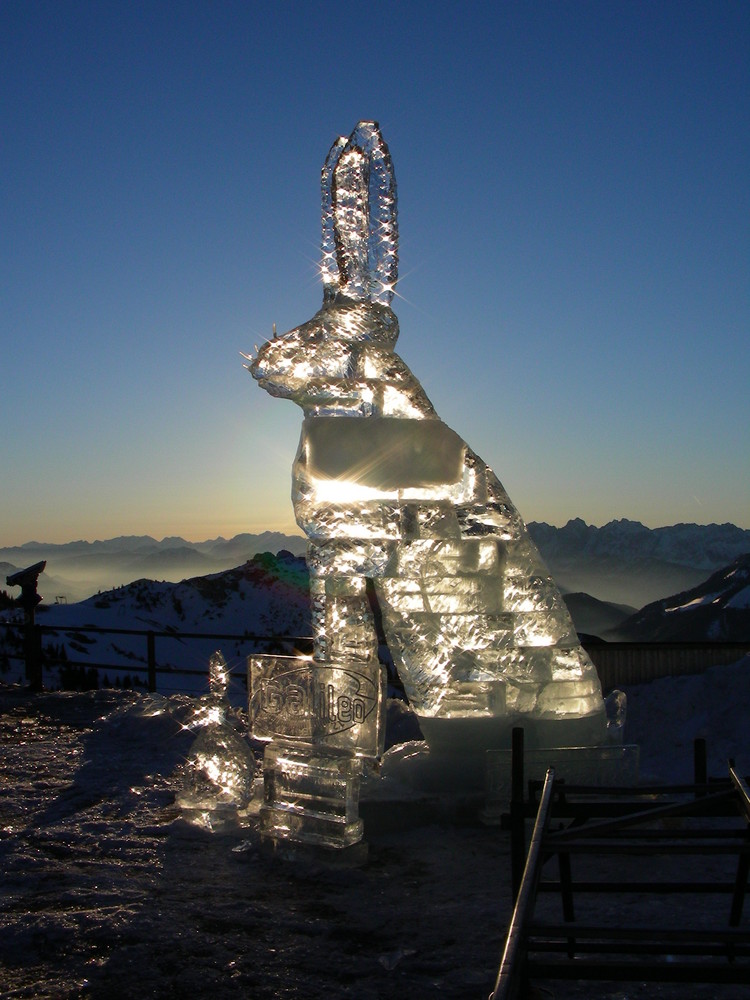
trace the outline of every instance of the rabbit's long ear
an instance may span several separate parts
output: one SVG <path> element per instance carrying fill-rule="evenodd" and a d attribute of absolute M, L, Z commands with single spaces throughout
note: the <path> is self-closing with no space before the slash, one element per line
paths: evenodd
<path fill-rule="evenodd" d="M 342 150 L 338 151 L 332 172 L 331 205 L 338 272 L 338 288 L 347 298 L 389 305 L 392 299 L 398 272 L 398 239 L 395 178 L 390 154 L 376 122 L 360 122 Z"/>
<path fill-rule="evenodd" d="M 346 137 L 340 137 L 335 140 L 330 149 L 321 173 L 322 216 L 321 271 L 324 287 L 324 303 L 334 298 L 339 289 L 340 276 L 337 258 L 335 228 L 333 210 L 333 175 L 342 152 L 348 141 Z"/>

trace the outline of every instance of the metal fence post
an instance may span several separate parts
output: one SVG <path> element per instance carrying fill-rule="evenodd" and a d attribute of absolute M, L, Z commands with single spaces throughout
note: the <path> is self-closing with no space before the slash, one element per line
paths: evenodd
<path fill-rule="evenodd" d="M 520 888 L 526 856 L 525 831 L 524 776 L 524 727 L 512 727 L 510 822 L 511 828 L 511 875 L 513 899 L 516 900 Z"/>
<path fill-rule="evenodd" d="M 155 636 L 153 631 L 147 632 L 147 654 L 148 676 L 148 688 L 149 692 L 156 692 L 156 671 L 155 648 Z"/>
<path fill-rule="evenodd" d="M 708 782 L 707 757 L 707 746 L 706 739 L 699 737 L 694 740 L 694 784 L 706 786 Z M 708 792 L 704 791 L 696 791 L 696 797 L 704 796 Z"/>

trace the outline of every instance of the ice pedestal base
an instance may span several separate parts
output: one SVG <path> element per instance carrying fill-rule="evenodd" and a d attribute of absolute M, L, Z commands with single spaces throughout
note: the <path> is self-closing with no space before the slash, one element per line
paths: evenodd
<path fill-rule="evenodd" d="M 391 747 L 384 755 L 378 778 L 366 776 L 363 782 L 361 809 L 367 829 L 397 829 L 429 824 L 480 819 L 488 825 L 500 824 L 503 814 L 508 813 L 511 797 L 512 749 L 489 750 L 475 756 L 453 758 L 446 754 L 435 754 L 425 742 L 413 741 Z M 639 778 L 639 746 L 604 744 L 599 746 L 533 747 L 524 753 L 525 779 L 543 779 L 548 767 L 554 767 L 557 777 L 572 783 L 604 787 L 637 785 Z"/>
<path fill-rule="evenodd" d="M 465 791 L 481 791 L 485 784 L 487 751 L 510 751 L 513 727 L 523 725 L 527 747 L 584 747 L 595 750 L 607 745 L 607 720 L 603 710 L 587 716 L 563 718 L 520 718 L 516 715 L 496 716 L 473 716 L 449 718 L 419 716 L 419 725 L 430 749 L 429 757 L 422 764 L 419 779 L 426 784 L 426 790 Z"/>
<path fill-rule="evenodd" d="M 358 815 L 359 786 L 362 768 L 362 762 L 354 757 L 315 755 L 306 750 L 270 744 L 266 749 L 264 759 L 264 803 L 260 811 L 260 830 L 262 836 L 319 846 L 337 848 L 348 847 L 361 839 L 364 825 Z"/>
<path fill-rule="evenodd" d="M 248 660 L 249 690 L 249 720 L 252 736 L 268 742 L 264 757 L 264 803 L 260 812 L 261 836 L 275 840 L 331 848 L 349 847 L 361 839 L 364 827 L 357 813 L 363 758 L 375 758 L 383 751 L 385 683 L 384 670 L 377 661 L 317 662 L 308 657 L 254 656 Z"/>

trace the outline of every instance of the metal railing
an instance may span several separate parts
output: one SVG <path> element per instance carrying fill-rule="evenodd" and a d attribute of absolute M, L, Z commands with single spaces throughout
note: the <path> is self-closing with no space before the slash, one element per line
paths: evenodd
<path fill-rule="evenodd" d="M 538 883 L 544 858 L 542 847 L 549 820 L 555 776 L 554 768 L 549 768 L 546 773 L 543 788 L 519 889 L 516 897 L 511 921 L 506 935 L 503 952 L 494 989 L 488 1000 L 510 1000 L 518 995 L 524 972 L 522 960 L 527 925 L 532 916 Z"/>
<path fill-rule="evenodd" d="M 750 871 L 750 788 L 730 759 L 728 779 L 706 779 L 706 741 L 697 739 L 694 754 L 696 785 L 604 787 L 569 784 L 561 780 L 551 788 L 549 769 L 544 784 L 530 780 L 528 801 L 523 800 L 523 731 L 514 730 L 513 789 L 510 817 L 512 862 L 525 855 L 527 863 L 519 880 L 514 879 L 514 910 L 506 936 L 497 982 L 489 1000 L 514 1000 L 527 994 L 529 981 L 581 980 L 745 984 L 750 981 L 750 930 L 740 924 Z M 701 907 L 675 908 L 668 901 L 675 897 L 731 896 L 728 915 Z M 601 908 L 582 901 L 610 894 L 620 905 L 605 903 L 605 913 L 619 913 L 624 899 L 635 916 L 628 923 L 603 917 Z M 562 922 L 547 905 L 539 918 L 535 907 L 543 893 L 557 898 L 562 908 Z M 542 866 L 557 858 L 559 877 L 540 878 Z M 526 855 L 524 819 L 535 817 L 534 832 Z M 702 858 L 699 867 L 686 867 L 685 857 Z M 611 858 L 610 865 L 589 867 L 594 859 Z M 652 860 L 651 874 L 642 868 L 647 857 Z M 699 915 L 696 920 L 685 919 L 685 912 Z"/>
<path fill-rule="evenodd" d="M 311 651 L 313 638 L 308 636 L 272 635 L 251 633 L 183 632 L 172 630 L 141 629 L 88 626 L 43 625 L 36 623 L 30 626 L 23 623 L 0 621 L 0 628 L 18 633 L 18 644 L 22 651 L 18 653 L 5 651 L 6 658 L 24 661 L 27 680 L 41 675 L 41 667 L 78 668 L 95 671 L 145 675 L 144 687 L 150 692 L 157 691 L 157 675 L 208 677 L 208 663 L 202 668 L 174 665 L 158 666 L 156 651 L 157 640 L 229 642 L 254 648 L 247 650 L 247 655 L 264 652 L 289 653 Z M 145 649 L 141 662 L 99 662 L 65 657 L 43 644 L 43 636 L 65 637 L 69 644 L 78 637 L 90 634 L 121 635 L 143 638 Z"/>

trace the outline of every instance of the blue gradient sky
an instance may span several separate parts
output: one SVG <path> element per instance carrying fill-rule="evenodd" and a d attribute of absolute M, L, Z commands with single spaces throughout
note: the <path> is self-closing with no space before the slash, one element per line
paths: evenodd
<path fill-rule="evenodd" d="M 399 191 L 401 254 L 399 349 L 442 415 L 497 472 L 525 519 L 561 524 L 577 515 L 596 525 L 624 516 L 655 526 L 681 521 L 750 523 L 750 356 L 747 348 L 750 4 L 738 2 L 328 3 L 4 2 L 0 7 L 0 228 L 0 417 L 0 545 L 130 534 L 180 535 L 197 540 L 244 531 L 295 530 L 288 489 L 301 412 L 262 393 L 243 369 L 237 352 L 309 318 L 318 307 L 319 171 L 332 139 L 366 117 L 379 120 L 394 159 Z"/>

